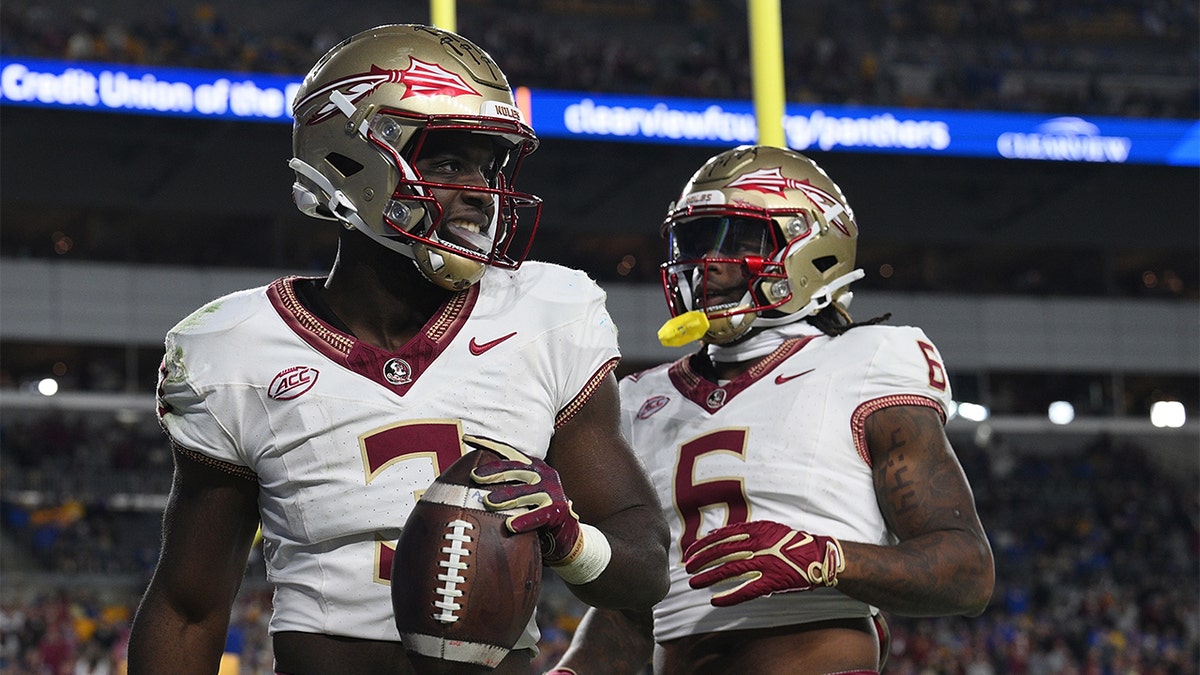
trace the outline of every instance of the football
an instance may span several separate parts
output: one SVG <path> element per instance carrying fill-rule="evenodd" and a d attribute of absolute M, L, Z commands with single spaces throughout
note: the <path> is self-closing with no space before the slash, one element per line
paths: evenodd
<path fill-rule="evenodd" d="M 537 533 L 511 534 L 503 524 L 510 513 L 487 510 L 482 501 L 490 490 L 471 481 L 471 469 L 495 455 L 490 450 L 476 449 L 461 457 L 437 477 L 416 503 L 400 536 L 393 559 L 391 593 L 395 620 L 404 646 L 418 674 L 487 673 L 498 665 L 518 641 L 535 609 L 540 588 L 542 561 Z"/>

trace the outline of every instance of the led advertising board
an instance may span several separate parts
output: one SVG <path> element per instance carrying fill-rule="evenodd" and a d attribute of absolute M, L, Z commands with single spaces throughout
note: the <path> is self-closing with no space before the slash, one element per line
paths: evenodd
<path fill-rule="evenodd" d="M 787 104 L 782 124 L 788 145 L 794 149 L 1079 162 L 1200 166 L 1200 120 L 1139 119 L 804 104 Z M 39 106 L 88 111 L 291 123 L 290 107 L 301 77 L 6 57 L 0 60 L 0 106 Z M 622 142 L 726 146 L 756 141 L 757 126 L 751 101 L 704 100 L 523 89 L 517 88 L 517 101 L 539 136 Z"/>

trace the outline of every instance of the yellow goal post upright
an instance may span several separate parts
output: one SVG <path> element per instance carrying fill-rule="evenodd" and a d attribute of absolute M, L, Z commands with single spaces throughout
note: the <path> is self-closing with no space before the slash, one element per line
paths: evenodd
<path fill-rule="evenodd" d="M 782 21 L 779 0 L 748 0 L 748 15 L 753 97 L 759 144 L 787 148 L 783 122 L 785 107 L 785 81 L 783 64 Z"/>
<path fill-rule="evenodd" d="M 456 23 L 456 0 L 430 0 L 430 10 L 431 24 L 446 31 L 457 32 Z"/>
<path fill-rule="evenodd" d="M 783 117 L 785 110 L 785 83 L 783 63 L 782 26 L 780 0 L 748 0 L 748 24 L 752 66 L 752 85 L 759 144 L 787 147 L 783 124 Z M 456 0 L 430 0 L 431 24 L 449 31 L 456 32 Z"/>

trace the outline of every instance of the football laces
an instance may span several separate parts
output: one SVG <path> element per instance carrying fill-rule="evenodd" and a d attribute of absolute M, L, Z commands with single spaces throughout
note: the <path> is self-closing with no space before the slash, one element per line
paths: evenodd
<path fill-rule="evenodd" d="M 433 604 L 441 611 L 432 615 L 435 620 L 445 623 L 458 622 L 459 616 L 455 613 L 463 607 L 457 600 L 463 596 L 463 591 L 457 587 L 461 584 L 465 584 L 467 579 L 460 573 L 468 568 L 467 559 L 472 552 L 466 545 L 473 541 L 467 530 L 475 529 L 471 523 L 457 518 L 446 525 L 447 530 L 443 537 L 449 544 L 440 549 L 446 557 L 439 559 L 438 564 L 444 571 L 436 576 L 442 585 L 434 590 L 435 595 L 439 596 L 441 600 L 435 600 Z"/>

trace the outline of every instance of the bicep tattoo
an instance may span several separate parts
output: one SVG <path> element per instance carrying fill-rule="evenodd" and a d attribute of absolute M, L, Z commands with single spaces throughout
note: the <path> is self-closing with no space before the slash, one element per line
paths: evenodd
<path fill-rule="evenodd" d="M 873 459 L 875 488 L 880 509 L 893 531 L 902 539 L 933 530 L 961 526 L 966 511 L 963 499 L 971 500 L 971 496 L 961 469 L 943 432 L 940 419 L 932 409 L 916 406 L 896 406 L 878 411 L 868 418 L 866 429 L 868 442 Z"/>

